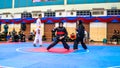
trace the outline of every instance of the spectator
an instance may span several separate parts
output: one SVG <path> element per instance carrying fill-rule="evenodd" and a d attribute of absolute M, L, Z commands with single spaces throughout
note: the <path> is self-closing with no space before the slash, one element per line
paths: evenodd
<path fill-rule="evenodd" d="M 8 28 L 9 28 L 7 24 L 7 22 L 4 26 L 4 32 L 6 40 L 7 40 Z"/>
<path fill-rule="evenodd" d="M 24 32 L 21 31 L 19 34 L 20 41 L 22 42 L 26 42 L 25 37 L 26 37 L 24 33 Z"/>
<path fill-rule="evenodd" d="M 19 37 L 17 33 L 15 33 L 14 38 L 14 42 L 19 42 Z"/>
<path fill-rule="evenodd" d="M 7 42 L 11 37 L 11 32 L 9 32 L 9 34 L 7 36 Z"/>
<path fill-rule="evenodd" d="M 6 37 L 4 32 L 2 32 L 0 36 L 1 40 L 0 38 L 1 41 L 6 41 Z"/>
<path fill-rule="evenodd" d="M 19 35 L 23 32 L 21 28 L 19 32 L 18 31 Z"/>
<path fill-rule="evenodd" d="M 1 37 L 2 35 L 0 31 L 0 42 L 2 38 Z"/>
<path fill-rule="evenodd" d="M 44 41 L 46 41 L 46 36 L 44 34 L 42 37 L 43 42 Z"/>
<path fill-rule="evenodd" d="M 73 41 L 77 38 L 76 37 L 74 33 L 73 32 L 70 36 L 70 40 Z"/>
<path fill-rule="evenodd" d="M 28 38 L 29 41 L 33 41 L 35 36 L 35 32 L 34 29 L 32 33 L 31 31 Z"/>
<path fill-rule="evenodd" d="M 15 27 L 12 32 L 12 37 L 11 35 L 12 39 L 13 43 L 15 40 L 15 36 L 17 32 L 16 33 Z"/>

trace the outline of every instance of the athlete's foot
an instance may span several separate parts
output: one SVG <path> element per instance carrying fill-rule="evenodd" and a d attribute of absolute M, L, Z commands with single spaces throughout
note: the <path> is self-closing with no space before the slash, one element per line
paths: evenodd
<path fill-rule="evenodd" d="M 84 51 L 89 52 L 89 50 L 87 49 Z"/>
<path fill-rule="evenodd" d="M 72 50 L 77 51 L 79 49 L 74 49 Z"/>
<path fill-rule="evenodd" d="M 37 47 L 35 46 L 37 45 L 33 44 L 34 47 Z"/>
<path fill-rule="evenodd" d="M 45 49 L 47 50 L 48 53 L 49 51 L 49 49 Z"/>
<path fill-rule="evenodd" d="M 70 49 L 67 49 L 68 52 Z"/>

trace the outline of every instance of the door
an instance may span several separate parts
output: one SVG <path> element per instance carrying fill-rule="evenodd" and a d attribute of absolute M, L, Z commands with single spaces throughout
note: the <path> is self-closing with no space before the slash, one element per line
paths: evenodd
<path fill-rule="evenodd" d="M 45 23 L 44 26 L 44 34 L 46 37 L 47 41 L 51 41 L 52 39 L 52 34 L 51 30 L 55 27 L 55 24 L 49 24 Z"/>
<path fill-rule="evenodd" d="M 98 22 L 96 23 L 90 23 L 90 39 L 96 41 L 101 41 L 105 38 L 107 37 L 107 24 L 104 22 Z"/>

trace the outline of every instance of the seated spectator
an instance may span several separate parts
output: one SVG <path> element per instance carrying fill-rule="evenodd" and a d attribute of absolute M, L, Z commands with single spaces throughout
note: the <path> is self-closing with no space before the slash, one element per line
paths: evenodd
<path fill-rule="evenodd" d="M 33 40 L 33 36 L 30 32 L 30 34 L 28 38 L 29 41 L 33 41 L 34 39 Z"/>
<path fill-rule="evenodd" d="M 119 43 L 120 34 L 119 30 L 115 30 L 114 28 L 114 32 L 111 38 L 110 37 L 111 44 L 113 40 L 118 43 L 117 44 Z"/>
<path fill-rule="evenodd" d="M 2 35 L 0 31 L 0 33 L 0 40 L 1 42 L 1 37 Z"/>
<path fill-rule="evenodd" d="M 77 38 L 76 37 L 74 33 L 73 32 L 70 36 L 70 40 L 73 41 Z"/>
<path fill-rule="evenodd" d="M 1 41 L 5 41 L 6 39 L 5 33 L 3 32 L 2 32 L 0 37 L 1 39 L 0 38 Z"/>
<path fill-rule="evenodd" d="M 12 32 L 11 31 L 12 34 L 11 36 L 12 38 L 13 43 L 15 40 L 15 36 L 17 33 L 15 29 L 15 27 Z"/>
<path fill-rule="evenodd" d="M 9 34 L 7 36 L 7 42 L 11 37 L 11 32 L 9 32 Z"/>
<path fill-rule="evenodd" d="M 26 42 L 25 37 L 26 37 L 24 33 L 24 32 L 21 31 L 19 34 L 20 41 L 22 42 Z"/>
<path fill-rule="evenodd" d="M 35 32 L 34 29 L 32 33 L 31 31 L 28 38 L 29 41 L 33 41 L 35 36 Z"/>
<path fill-rule="evenodd" d="M 42 37 L 43 42 L 44 41 L 46 41 L 46 36 L 44 34 Z"/>
<path fill-rule="evenodd" d="M 66 42 L 70 42 L 71 40 L 68 35 L 66 38 Z"/>
<path fill-rule="evenodd" d="M 17 33 L 15 33 L 14 38 L 14 42 L 19 42 L 19 37 Z"/>
<path fill-rule="evenodd" d="M 18 33 L 19 35 L 23 32 L 20 28 L 20 31 Z"/>
<path fill-rule="evenodd" d="M 34 29 L 31 33 L 31 34 L 35 36 L 35 31 Z"/>

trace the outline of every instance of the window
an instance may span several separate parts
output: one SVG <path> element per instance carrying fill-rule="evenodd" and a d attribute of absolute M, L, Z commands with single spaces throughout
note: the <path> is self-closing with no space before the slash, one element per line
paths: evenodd
<path fill-rule="evenodd" d="M 108 9 L 107 11 L 107 15 L 120 15 L 120 9 Z"/>
<path fill-rule="evenodd" d="M 21 18 L 32 18 L 32 14 L 27 12 L 23 12 L 22 14 L 21 12 Z"/>
<path fill-rule="evenodd" d="M 55 12 L 45 12 L 44 15 L 44 17 L 55 17 Z"/>
<path fill-rule="evenodd" d="M 106 15 L 106 10 L 103 8 L 94 8 L 91 10 L 92 16 L 106 16 L 107 14 Z"/>
<path fill-rule="evenodd" d="M 91 14 L 90 10 L 78 10 L 76 13 L 77 16 L 91 16 Z"/>
<path fill-rule="evenodd" d="M 104 11 L 93 11 L 93 15 L 104 15 Z"/>
<path fill-rule="evenodd" d="M 37 13 L 33 13 L 33 17 L 35 17 L 39 15 Z"/>

